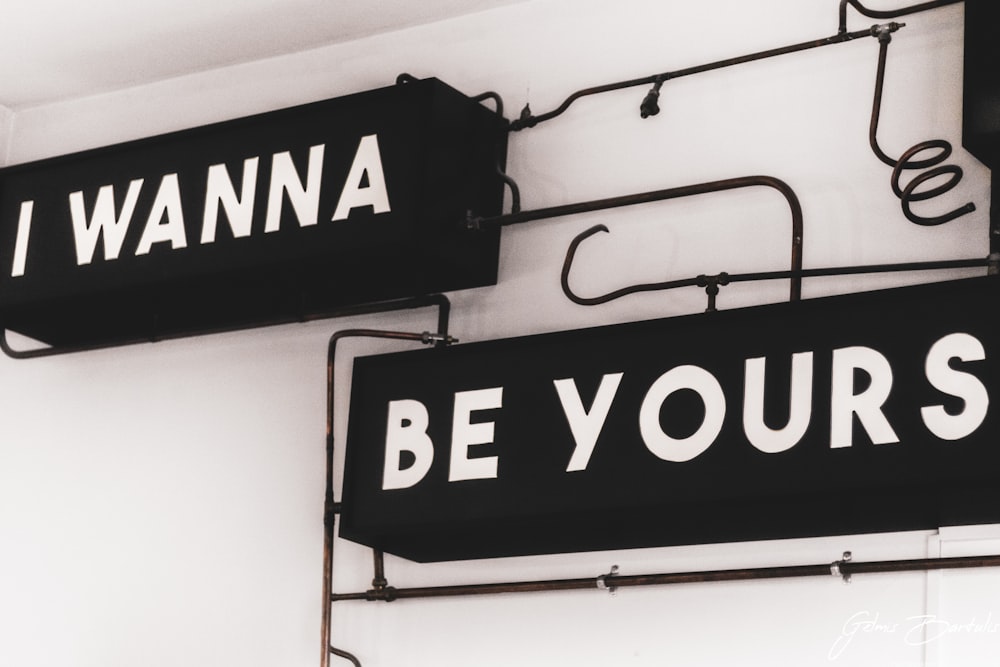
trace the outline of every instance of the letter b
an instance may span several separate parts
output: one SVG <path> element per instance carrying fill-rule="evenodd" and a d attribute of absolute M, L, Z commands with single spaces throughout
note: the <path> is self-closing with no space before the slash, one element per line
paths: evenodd
<path fill-rule="evenodd" d="M 428 410 L 421 402 L 413 400 L 389 401 L 382 490 L 409 488 L 420 482 L 430 469 L 434 453 L 433 443 L 426 432 L 429 422 Z M 404 470 L 401 466 L 401 456 L 404 451 L 412 453 L 416 460 Z"/>

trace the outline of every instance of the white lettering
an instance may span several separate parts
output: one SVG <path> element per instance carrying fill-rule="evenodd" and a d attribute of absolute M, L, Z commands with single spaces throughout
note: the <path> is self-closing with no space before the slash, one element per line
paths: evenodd
<path fill-rule="evenodd" d="M 433 460 L 434 451 L 433 444 L 426 432 L 429 422 L 428 410 L 421 402 L 413 400 L 389 401 L 382 490 L 409 488 L 420 482 L 429 470 Z M 412 465 L 403 470 L 401 456 L 404 451 L 412 453 L 415 459 Z"/>
<path fill-rule="evenodd" d="M 449 481 L 497 478 L 498 456 L 468 458 L 470 446 L 493 443 L 494 433 L 494 422 L 470 423 L 471 413 L 478 410 L 488 410 L 502 407 L 502 387 L 455 393 L 449 476 Z"/>
<path fill-rule="evenodd" d="M 114 260 L 119 256 L 139 195 L 144 179 L 135 179 L 130 182 L 120 216 L 116 217 L 113 185 L 107 185 L 100 188 L 90 221 L 87 220 L 82 190 L 70 194 L 69 199 L 78 265 L 90 264 L 93 259 L 99 237 L 103 238 L 105 260 Z"/>
<path fill-rule="evenodd" d="M 172 249 L 183 248 L 187 246 L 180 192 L 177 174 L 173 173 L 163 176 L 142 235 L 135 253 L 137 255 L 144 255 L 149 253 L 153 244 L 169 241 Z M 165 218 L 166 222 L 160 223 Z"/>
<path fill-rule="evenodd" d="M 34 201 L 30 200 L 21 202 L 18 223 L 13 262 L 11 272 L 11 277 L 19 277 L 24 275 L 30 230 L 32 219 Z"/>
<path fill-rule="evenodd" d="M 561 379 L 553 381 L 565 415 L 575 442 L 575 447 L 567 468 L 567 472 L 581 471 L 586 469 L 624 373 L 614 373 L 603 376 L 589 412 L 584 408 L 574 379 Z"/>
<path fill-rule="evenodd" d="M 688 461 L 698 456 L 710 446 L 721 431 L 726 411 L 725 396 L 717 379 L 709 372 L 697 366 L 683 365 L 674 368 L 660 376 L 651 386 L 642 403 L 639 417 L 640 431 L 646 447 L 656 456 L 663 460 L 678 462 Z M 660 414 L 662 404 L 669 395 L 681 389 L 691 389 L 698 393 L 705 406 L 705 416 L 699 429 L 688 438 L 676 439 L 666 434 L 661 427 Z"/>
<path fill-rule="evenodd" d="M 271 178 L 265 220 L 265 233 L 275 232 L 279 229 L 283 202 L 283 193 L 287 193 L 301 227 L 317 224 L 324 151 L 325 145 L 321 144 L 310 147 L 305 187 L 303 186 L 292 160 L 290 152 L 277 153 L 273 155 Z"/>
<path fill-rule="evenodd" d="M 215 242 L 218 216 L 220 205 L 224 210 L 234 237 L 239 238 L 250 236 L 252 229 L 252 223 L 259 158 L 255 157 L 244 160 L 241 195 L 237 196 L 225 163 L 211 165 L 208 169 L 205 204 L 201 237 L 202 244 Z"/>
<path fill-rule="evenodd" d="M 856 415 L 874 444 L 885 444 L 899 442 L 898 438 L 881 409 L 891 391 L 893 379 L 892 369 L 888 361 L 880 352 L 868 347 L 858 346 L 836 349 L 833 353 L 832 370 L 830 447 L 835 448 L 852 447 L 853 416 Z M 858 394 L 854 394 L 854 373 L 856 369 L 864 370 L 871 379 L 870 387 Z"/>
<path fill-rule="evenodd" d="M 810 422 L 812 401 L 813 352 L 804 352 L 792 355 L 789 419 L 784 429 L 771 429 L 765 424 L 763 416 L 764 408 L 765 368 L 766 361 L 764 357 L 747 359 L 745 363 L 745 375 L 743 421 L 744 431 L 751 444 L 764 453 L 778 453 L 788 450 L 801 440 Z"/>
<path fill-rule="evenodd" d="M 963 438 L 974 432 L 985 420 L 989 404 L 989 397 L 985 386 L 973 375 L 952 369 L 949 364 L 952 359 L 964 361 L 983 361 L 986 357 L 984 347 L 978 339 L 966 333 L 955 333 L 943 337 L 932 346 L 925 361 L 925 370 L 928 381 L 937 389 L 945 393 L 963 399 L 965 408 L 959 414 L 949 415 L 942 405 L 923 407 L 921 413 L 924 423 L 933 434 L 942 439 L 951 441 Z"/>
<path fill-rule="evenodd" d="M 389 212 L 390 208 L 377 138 L 375 134 L 362 137 L 331 220 L 335 221 L 347 219 L 352 209 L 365 206 L 372 206 L 375 214 Z M 369 185 L 361 187 L 366 173 Z"/>

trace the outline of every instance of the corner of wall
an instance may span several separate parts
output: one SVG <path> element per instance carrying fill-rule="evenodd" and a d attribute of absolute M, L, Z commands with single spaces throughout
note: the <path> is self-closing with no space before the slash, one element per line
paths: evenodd
<path fill-rule="evenodd" d="M 0 167 L 6 166 L 9 162 L 10 148 L 12 140 L 14 117 L 14 111 L 0 104 Z"/>

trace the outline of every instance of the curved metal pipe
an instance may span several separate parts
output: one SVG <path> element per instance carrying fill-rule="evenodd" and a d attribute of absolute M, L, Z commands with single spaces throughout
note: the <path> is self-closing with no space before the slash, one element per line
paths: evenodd
<path fill-rule="evenodd" d="M 531 114 L 530 107 L 526 105 L 518 118 L 511 122 L 509 131 L 517 131 L 528 128 L 561 115 L 578 99 L 589 96 L 644 85 L 657 85 L 669 80 L 755 61 L 845 42 L 874 35 L 872 28 L 848 33 L 844 32 L 828 37 L 799 43 L 717 61 L 705 64 L 592 87 L 576 91 L 570 95 L 555 109 L 538 115 Z"/>
<path fill-rule="evenodd" d="M 327 354 L 327 411 L 326 434 L 326 483 L 324 503 L 324 541 L 322 598 L 323 602 L 321 638 L 322 644 L 321 667 L 328 667 L 330 654 L 349 660 L 357 667 L 362 667 L 355 656 L 330 645 L 331 621 L 330 603 L 332 591 L 333 556 L 335 517 L 340 508 L 334 499 L 333 485 L 335 385 L 335 364 L 337 344 L 340 340 L 350 337 L 364 337 L 413 341 L 425 344 L 444 344 L 455 341 L 447 334 L 450 312 L 450 302 L 445 295 L 436 294 L 383 304 L 382 310 L 369 312 L 387 312 L 431 306 L 438 307 L 437 333 L 433 334 L 426 332 L 418 333 L 389 331 L 370 329 L 348 329 L 335 332 L 329 340 Z"/>
<path fill-rule="evenodd" d="M 573 293 L 568 284 L 568 276 L 572 266 L 577 248 L 583 241 L 599 232 L 609 231 L 604 225 L 596 225 L 583 232 L 573 239 L 567 251 L 563 266 L 561 277 L 564 294 L 571 300 L 581 305 L 591 306 L 603 304 L 634 293 L 698 286 L 710 290 L 714 285 L 717 293 L 718 286 L 739 282 L 752 282 L 783 279 L 801 279 L 806 278 L 932 270 L 943 270 L 987 267 L 993 274 L 998 258 L 994 257 L 898 263 L 760 272 L 753 272 L 734 274 L 724 273 L 713 276 L 700 275 L 695 277 L 625 287 L 596 297 L 581 297 Z M 714 300 L 710 291 L 710 311 L 714 311 Z"/>
<path fill-rule="evenodd" d="M 922 216 L 911 211 L 912 202 L 924 201 L 940 196 L 956 187 L 963 176 L 963 170 L 957 165 L 941 165 L 951 154 L 953 149 L 951 143 L 943 139 L 928 140 L 913 145 L 898 158 L 893 158 L 886 154 L 878 144 L 877 135 L 884 85 L 888 46 L 891 42 L 892 27 L 899 24 L 887 24 L 878 34 L 880 45 L 872 110 L 869 128 L 869 141 L 872 151 L 879 160 L 893 168 L 890 180 L 892 191 L 900 200 L 903 213 L 909 221 L 922 226 L 935 226 L 943 224 L 974 211 L 976 206 L 971 202 L 938 216 Z M 924 173 L 918 174 L 904 187 L 899 186 L 903 170 L 928 169 Z M 918 192 L 917 188 L 929 181 L 941 177 L 947 177 L 945 181 L 933 187 Z M 938 151 L 929 157 L 917 160 L 913 157 L 928 151 Z"/>
<path fill-rule="evenodd" d="M 487 91 L 471 98 L 473 101 L 480 102 L 489 99 L 493 100 L 495 105 L 495 114 L 503 119 L 504 113 L 504 107 L 502 98 L 496 91 Z"/>
<path fill-rule="evenodd" d="M 697 278 L 691 278 L 655 283 L 640 284 L 626 287 L 595 297 L 582 297 L 574 293 L 569 285 L 569 275 L 577 249 L 583 241 L 600 232 L 609 233 L 609 229 L 603 224 L 598 224 L 586 230 L 575 237 L 568 248 L 561 273 L 561 283 L 563 292 L 567 298 L 579 305 L 591 306 L 603 304 L 631 294 L 652 291 L 667 290 L 677 288 L 694 286 L 698 284 Z"/>
<path fill-rule="evenodd" d="M 495 169 L 496 173 L 508 187 L 511 195 L 511 209 L 513 213 L 518 213 L 521 209 L 520 189 L 515 180 L 506 173 L 500 160 L 498 159 Z M 478 103 L 488 99 L 492 99 L 495 104 L 495 111 L 496 115 L 505 121 L 504 117 L 504 106 L 502 98 L 499 94 L 493 91 L 488 91 L 471 98 Z"/>
<path fill-rule="evenodd" d="M 832 36 L 713 62 L 698 66 L 600 85 L 579 90 L 571 94 L 555 109 L 538 115 L 532 115 L 529 105 L 525 105 L 519 117 L 511 122 L 509 131 L 518 131 L 529 128 L 561 115 L 577 100 L 589 96 L 644 85 L 654 85 L 657 96 L 663 82 L 672 79 L 754 61 L 845 42 L 868 36 L 875 36 L 877 25 L 865 30 L 846 32 L 846 13 L 848 4 L 867 17 L 879 19 L 891 19 L 958 3 L 963 0 L 933 0 L 893 10 L 873 10 L 866 7 L 857 0 L 840 0 L 838 32 Z M 644 118 L 655 114 L 645 100 L 640 109 Z"/>
<path fill-rule="evenodd" d="M 866 17 L 878 19 L 891 19 L 948 5 L 955 4 L 964 0 L 934 0 L 892 10 L 873 10 L 863 6 L 859 0 L 841 0 L 839 7 L 839 33 L 846 33 L 846 17 L 847 5 L 849 4 Z"/>
<path fill-rule="evenodd" d="M 749 187 L 763 186 L 775 189 L 785 198 L 791 213 L 790 300 L 795 301 L 801 299 L 801 279 L 803 236 L 803 216 L 801 206 L 795 193 L 787 183 L 771 176 L 756 175 L 648 192 L 633 195 L 527 212 L 519 216 L 506 216 L 510 220 L 506 224 L 575 213 L 600 210 L 619 206 L 663 200 Z M 561 271 L 561 283 L 564 294 L 575 303 L 582 305 L 598 305 L 632 293 L 668 289 L 699 284 L 697 278 L 638 285 L 624 288 L 599 297 L 586 298 L 574 294 L 568 285 L 568 277 L 576 250 L 582 241 L 599 232 L 609 232 L 605 225 L 597 225 L 577 236 L 570 245 Z"/>

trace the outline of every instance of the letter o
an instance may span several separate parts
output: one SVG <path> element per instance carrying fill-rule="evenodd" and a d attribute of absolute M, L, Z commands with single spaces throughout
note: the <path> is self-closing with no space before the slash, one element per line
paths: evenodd
<path fill-rule="evenodd" d="M 662 460 L 681 462 L 689 461 L 704 452 L 715 440 L 721 431 L 725 415 L 726 405 L 724 393 L 717 379 L 707 371 L 695 365 L 683 365 L 674 368 L 660 376 L 651 386 L 643 400 L 639 416 L 640 431 L 644 442 L 649 451 Z M 687 438 L 677 439 L 666 434 L 661 427 L 659 417 L 661 406 L 669 395 L 681 389 L 691 389 L 698 393 L 705 405 L 705 416 L 701 425 L 696 432 Z"/>

